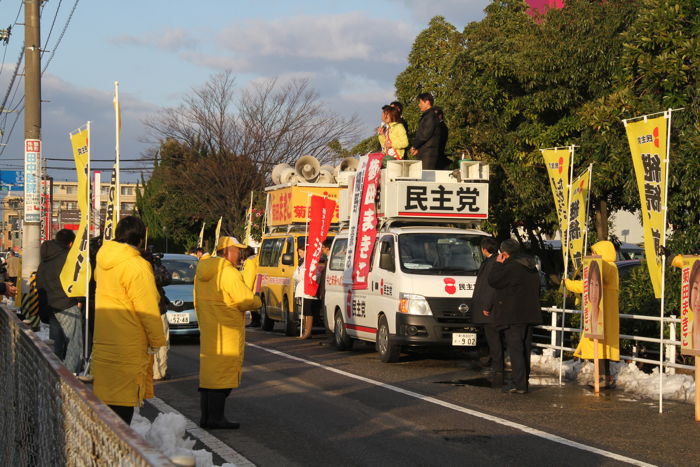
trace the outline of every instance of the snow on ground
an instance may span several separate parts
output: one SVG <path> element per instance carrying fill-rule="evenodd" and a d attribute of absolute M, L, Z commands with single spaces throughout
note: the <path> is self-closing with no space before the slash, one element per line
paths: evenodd
<path fill-rule="evenodd" d="M 632 362 L 619 361 L 610 363 L 611 372 L 615 378 L 617 387 L 633 395 L 650 398 L 657 398 L 659 393 L 659 375 L 658 368 L 654 368 L 651 374 L 642 371 Z M 663 374 L 663 399 L 694 403 L 695 391 L 695 383 L 692 375 L 676 374 Z M 592 361 L 584 361 L 575 359 L 563 361 L 563 374 L 565 379 L 575 381 L 581 384 L 593 384 L 594 365 Z M 560 359 L 550 354 L 536 355 L 532 354 L 531 369 L 550 374 L 559 374 Z"/>
<path fill-rule="evenodd" d="M 131 428 L 172 460 L 176 457 L 196 459 L 196 467 L 214 467 L 212 453 L 204 449 L 198 450 L 192 449 L 196 441 L 185 437 L 186 420 L 183 415 L 172 413 L 160 413 L 152 423 L 135 411 L 131 424 Z M 225 463 L 220 467 L 236 467 L 230 463 Z"/>

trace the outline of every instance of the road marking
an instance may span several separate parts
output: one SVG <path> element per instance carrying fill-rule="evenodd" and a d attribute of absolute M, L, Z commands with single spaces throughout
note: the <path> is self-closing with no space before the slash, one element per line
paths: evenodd
<path fill-rule="evenodd" d="M 403 394 L 410 397 L 492 422 L 501 425 L 560 444 L 578 449 L 634 465 L 648 467 L 655 465 L 638 460 L 561 437 L 538 429 L 502 418 L 470 409 L 429 396 L 388 384 L 331 367 L 309 360 L 291 355 L 277 350 L 267 348 L 256 344 L 246 343 L 246 345 L 289 359 L 300 362 L 379 387 Z"/>
<path fill-rule="evenodd" d="M 226 462 L 234 464 L 238 467 L 255 467 L 255 464 L 238 452 L 194 423 L 193 421 L 186 417 L 177 410 L 156 396 L 155 398 L 146 400 L 152 405 L 161 412 L 178 414 L 184 417 L 186 422 L 186 431 L 198 439 L 211 451 L 215 453 Z"/>

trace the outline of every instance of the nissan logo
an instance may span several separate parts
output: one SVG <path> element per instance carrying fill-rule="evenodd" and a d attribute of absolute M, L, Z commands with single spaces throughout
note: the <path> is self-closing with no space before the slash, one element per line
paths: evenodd
<path fill-rule="evenodd" d="M 174 307 L 180 307 L 184 305 L 184 301 L 182 300 L 175 300 L 171 302 Z M 460 308 L 461 310 L 461 307 Z"/>
<path fill-rule="evenodd" d="M 466 313 L 468 310 L 469 312 L 469 306 L 466 304 L 460 304 L 458 308 L 459 312 L 464 313 Z"/>

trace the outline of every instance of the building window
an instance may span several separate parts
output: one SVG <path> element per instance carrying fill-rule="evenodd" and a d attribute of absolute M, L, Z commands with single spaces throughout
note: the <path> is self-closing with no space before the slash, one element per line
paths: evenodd
<path fill-rule="evenodd" d="M 135 205 L 134 203 L 130 203 L 124 202 L 125 203 L 121 203 L 121 213 L 124 214 L 129 214 L 133 212 Z"/>
<path fill-rule="evenodd" d="M 74 186 L 70 185 L 64 187 L 66 195 L 67 194 L 76 194 L 77 192 L 77 186 Z"/>
<path fill-rule="evenodd" d="M 133 196 L 134 194 L 134 188 L 130 186 L 122 186 L 121 189 L 121 195 L 126 196 Z"/>
<path fill-rule="evenodd" d="M 104 195 L 109 195 L 110 186 L 102 186 L 101 189 L 101 194 Z"/>

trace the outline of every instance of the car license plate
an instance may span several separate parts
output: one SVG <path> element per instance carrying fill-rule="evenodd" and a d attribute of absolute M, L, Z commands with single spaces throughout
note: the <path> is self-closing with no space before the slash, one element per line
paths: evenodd
<path fill-rule="evenodd" d="M 452 345 L 457 346 L 476 346 L 477 340 L 477 333 L 452 333 Z"/>
<path fill-rule="evenodd" d="M 168 322 L 171 324 L 187 324 L 190 322 L 188 313 L 168 313 L 167 316 Z"/>

